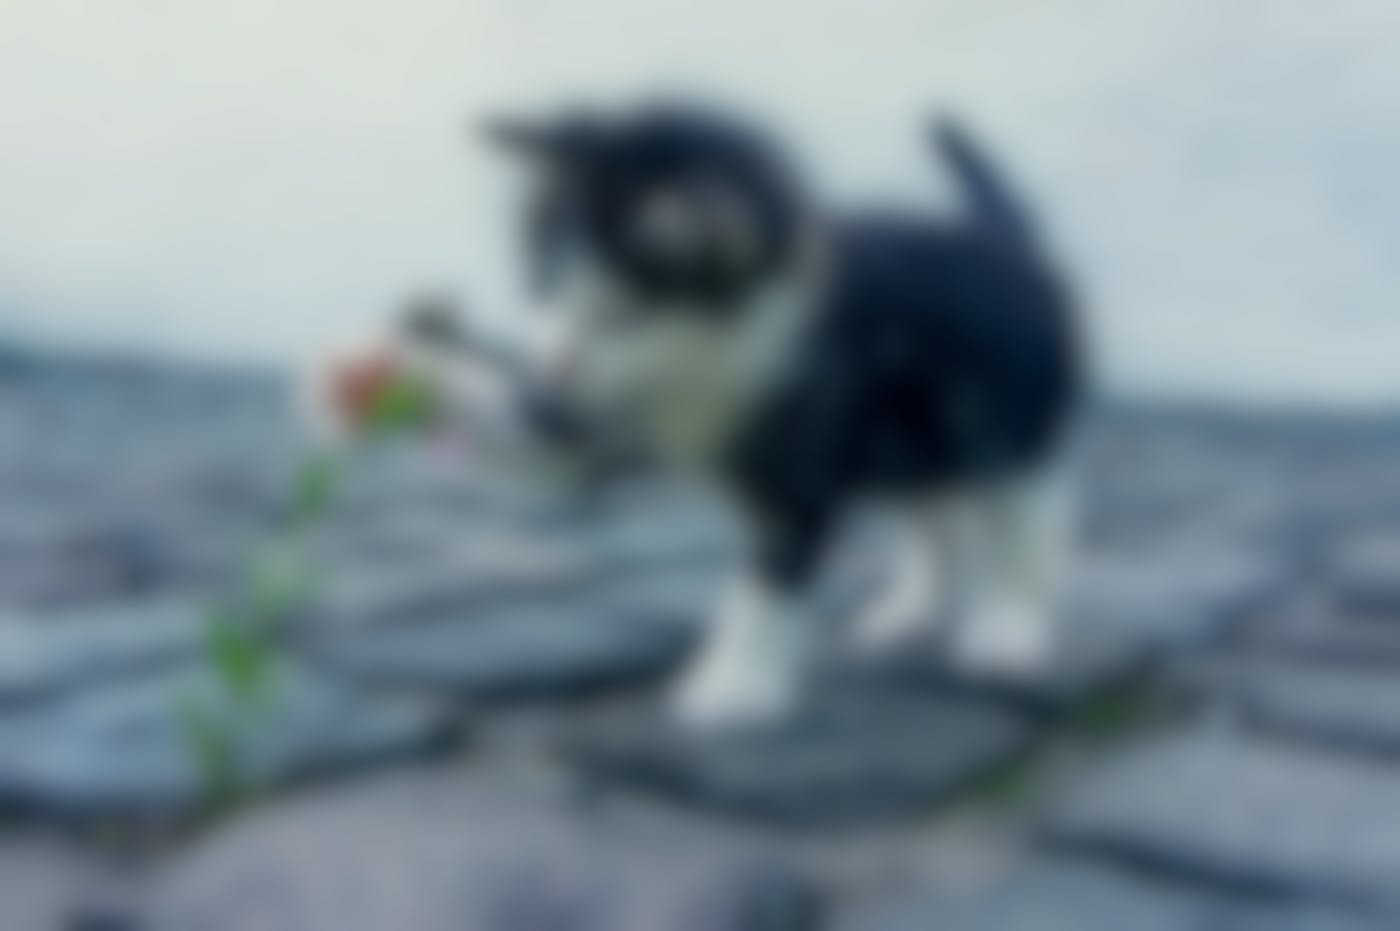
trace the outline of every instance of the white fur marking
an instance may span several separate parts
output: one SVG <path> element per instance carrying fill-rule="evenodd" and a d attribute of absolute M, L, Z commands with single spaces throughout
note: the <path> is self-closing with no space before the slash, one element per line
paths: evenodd
<path fill-rule="evenodd" d="M 684 672 L 672 697 L 672 711 L 684 726 L 696 729 L 736 728 L 771 723 L 787 716 L 798 701 L 810 653 L 810 629 L 790 595 L 777 591 L 760 579 L 745 575 L 724 594 L 716 620 L 701 651 Z"/>
<path fill-rule="evenodd" d="M 770 285 L 725 317 L 705 313 L 701 308 L 631 307 L 624 289 L 596 264 L 579 260 L 566 277 L 563 305 L 558 312 L 573 324 L 575 361 L 565 391 L 598 417 L 625 416 L 675 466 L 703 469 L 711 465 L 746 411 L 784 369 L 813 304 L 816 276 L 802 271 Z"/>
<path fill-rule="evenodd" d="M 877 599 L 862 612 L 854 629 L 854 644 L 860 651 L 879 652 L 899 646 L 921 631 L 932 627 L 938 621 L 942 587 L 943 528 L 941 508 L 912 505 L 896 519 L 901 519 L 901 535 L 891 578 Z"/>
<path fill-rule="evenodd" d="M 1070 531 L 1070 502 L 1064 474 L 1053 469 L 1035 476 L 985 490 L 979 495 L 980 544 L 969 563 L 971 586 L 967 615 L 960 626 L 956 650 L 961 664 L 973 673 L 996 676 L 1026 677 L 1038 674 L 1050 660 L 1054 644 L 1054 618 L 1062 593 Z"/>

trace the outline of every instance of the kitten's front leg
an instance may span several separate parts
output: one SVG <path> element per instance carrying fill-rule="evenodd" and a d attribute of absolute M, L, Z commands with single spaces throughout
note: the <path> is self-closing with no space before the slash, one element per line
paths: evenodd
<path fill-rule="evenodd" d="M 899 536 L 892 573 L 885 587 L 873 601 L 862 610 L 853 627 L 854 644 L 859 651 L 877 654 L 902 647 L 919 633 L 936 628 L 943 605 L 942 588 L 945 571 L 948 529 L 944 524 L 950 520 L 946 503 L 908 502 L 895 517 Z"/>
<path fill-rule="evenodd" d="M 776 723 L 790 715 L 799 701 L 811 652 L 811 625 L 800 610 L 795 592 L 754 569 L 746 569 L 724 592 L 715 618 L 698 655 L 684 671 L 672 696 L 672 711 L 684 726 L 699 730 L 741 728 Z"/>
<path fill-rule="evenodd" d="M 724 592 L 703 647 L 681 676 L 672 696 L 672 711 L 683 726 L 699 729 L 745 728 L 778 723 L 797 709 L 814 652 L 814 633 L 805 596 L 824 545 L 826 521 L 811 515 L 784 519 L 770 510 L 766 520 L 751 520 L 753 556 Z"/>
<path fill-rule="evenodd" d="M 1072 501 L 1064 473 L 1047 468 L 1044 472 L 985 489 L 979 497 L 981 549 L 967 561 L 973 576 L 971 597 L 956 646 L 962 666 L 973 673 L 995 677 L 1027 678 L 1043 673 L 1053 654 L 1054 622 L 1065 583 L 1066 561 L 1072 535 Z"/>

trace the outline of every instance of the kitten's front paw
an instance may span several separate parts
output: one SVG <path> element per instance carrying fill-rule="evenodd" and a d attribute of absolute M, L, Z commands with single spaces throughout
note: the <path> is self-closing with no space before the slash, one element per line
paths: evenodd
<path fill-rule="evenodd" d="M 669 707 L 673 718 L 684 728 L 698 732 L 753 729 L 780 723 L 794 712 L 800 693 L 800 676 L 795 668 L 785 668 L 762 657 L 707 656 L 684 674 L 671 693 Z"/>
<path fill-rule="evenodd" d="M 961 670 L 972 675 L 991 678 L 1026 680 L 1042 675 L 1049 666 L 1053 649 L 1053 632 L 1052 619 L 1046 610 L 1033 605 L 1010 602 L 985 607 L 966 619 L 960 626 L 954 647 L 955 659 Z"/>
<path fill-rule="evenodd" d="M 909 604 L 905 602 L 882 599 L 869 607 L 856 619 L 851 636 L 852 647 L 859 653 L 869 655 L 888 653 L 910 644 L 936 625 L 933 610 L 928 604 Z"/>

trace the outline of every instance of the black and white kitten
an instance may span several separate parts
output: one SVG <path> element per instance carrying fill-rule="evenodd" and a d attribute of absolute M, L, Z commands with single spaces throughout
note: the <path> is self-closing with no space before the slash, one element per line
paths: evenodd
<path fill-rule="evenodd" d="M 702 475 L 727 491 L 749 529 L 750 559 L 721 600 L 709 637 L 673 692 L 674 710 L 685 723 L 701 727 L 772 722 L 798 701 L 811 650 L 803 596 L 841 519 L 861 505 L 895 503 L 905 541 L 894 582 L 856 627 L 861 645 L 895 644 L 934 619 L 940 569 L 957 565 L 966 608 L 952 640 L 960 660 L 975 671 L 1000 675 L 1030 672 L 1046 659 L 1067 541 L 1067 514 L 1059 452 L 1079 394 L 1078 344 L 1069 296 L 1038 248 L 1024 213 L 968 138 L 949 126 L 936 137 L 968 208 L 955 222 L 885 213 L 832 217 L 818 211 L 789 167 L 761 135 L 730 117 L 688 106 L 657 106 L 623 116 L 495 125 L 493 140 L 534 165 L 540 186 L 525 213 L 530 270 L 540 293 L 546 335 L 528 361 L 538 390 L 561 400 L 577 419 L 629 437 L 667 465 Z"/>

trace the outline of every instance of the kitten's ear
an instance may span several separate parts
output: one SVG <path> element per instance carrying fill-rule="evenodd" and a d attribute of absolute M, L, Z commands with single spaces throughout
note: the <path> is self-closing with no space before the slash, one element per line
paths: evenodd
<path fill-rule="evenodd" d="M 545 125 L 511 117 L 494 117 L 485 121 L 481 128 L 482 134 L 489 145 L 509 154 L 536 157 L 549 157 L 558 150 L 558 143 L 553 132 Z"/>
<path fill-rule="evenodd" d="M 405 337 L 424 344 L 444 348 L 458 348 L 468 343 L 470 339 L 469 319 L 452 300 L 437 294 L 419 295 L 404 305 L 399 316 L 399 329 Z"/>
<path fill-rule="evenodd" d="M 587 157 L 593 150 L 599 131 L 596 121 L 581 115 L 557 121 L 535 121 L 512 117 L 498 117 L 487 120 L 482 127 L 487 143 L 508 154 L 556 164 L 579 161 Z"/>

